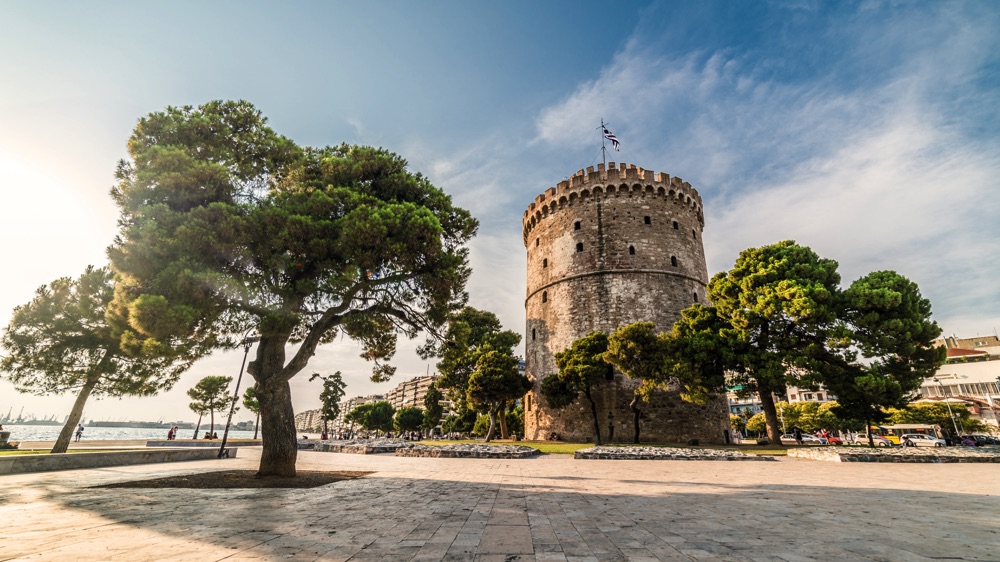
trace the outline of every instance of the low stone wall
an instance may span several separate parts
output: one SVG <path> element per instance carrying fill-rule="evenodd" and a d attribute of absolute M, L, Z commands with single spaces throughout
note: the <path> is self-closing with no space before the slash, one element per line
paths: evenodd
<path fill-rule="evenodd" d="M 574 459 L 596 460 L 704 460 L 735 461 L 775 461 L 773 457 L 726 450 L 630 446 L 622 447 L 598 446 L 579 450 L 574 453 Z"/>
<path fill-rule="evenodd" d="M 879 447 L 875 448 L 844 447 L 789 448 L 787 456 L 814 460 L 840 462 L 879 462 L 902 463 L 1000 463 L 1000 446 L 975 448 L 967 447 L 921 448 L 917 447 L 904 449 L 896 447 L 890 448 Z"/>
<path fill-rule="evenodd" d="M 192 440 L 188 441 L 180 440 L 152 440 L 145 443 L 145 447 L 206 447 L 218 449 L 221 445 L 221 440 Z M 262 446 L 262 440 L 227 440 L 227 446 L 234 446 L 247 447 Z"/>
<path fill-rule="evenodd" d="M 185 449 L 134 450 L 130 451 L 100 451 L 81 453 L 22 455 L 8 455 L 0 456 L 0 475 L 33 472 L 92 468 L 157 463 L 216 459 L 219 452 L 214 449 L 192 448 Z M 238 448 L 227 448 L 228 458 L 235 458 Z"/>
<path fill-rule="evenodd" d="M 506 445 L 484 445 L 456 444 L 439 446 L 413 445 L 406 448 L 401 448 L 396 451 L 396 456 L 413 457 L 458 458 L 520 459 L 532 457 L 539 454 L 538 450 L 530 447 Z"/>
<path fill-rule="evenodd" d="M 413 443 L 407 441 L 383 439 L 373 440 L 357 439 L 359 440 L 339 441 L 299 440 L 298 445 L 299 450 L 313 450 L 321 452 L 329 452 L 355 454 L 375 454 L 392 453 L 402 448 L 414 447 Z"/>

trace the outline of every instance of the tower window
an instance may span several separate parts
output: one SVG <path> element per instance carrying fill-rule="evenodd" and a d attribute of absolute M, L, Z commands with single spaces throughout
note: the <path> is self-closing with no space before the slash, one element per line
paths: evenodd
<path fill-rule="evenodd" d="M 678 263 L 676 256 L 671 256 L 671 265 L 675 267 L 677 267 Z"/>
<path fill-rule="evenodd" d="M 678 221 L 673 221 L 672 225 L 675 230 L 679 230 L 679 225 Z"/>
<path fill-rule="evenodd" d="M 543 265 L 542 263 L 543 268 L 547 268 L 548 262 L 547 258 L 544 258 L 543 261 Z"/>
<path fill-rule="evenodd" d="M 629 255 L 635 255 L 635 247 L 633 246 L 629 246 Z"/>
<path fill-rule="evenodd" d="M 692 235 L 694 239 L 697 239 L 697 235 L 695 230 L 693 228 L 692 231 Z"/>
<path fill-rule="evenodd" d="M 693 294 L 693 302 L 697 303 L 699 301 L 698 294 L 699 293 L 695 292 Z"/>
<path fill-rule="evenodd" d="M 581 221 L 575 221 L 574 224 L 574 230 L 580 230 L 581 228 Z"/>
<path fill-rule="evenodd" d="M 645 216 L 644 219 L 644 224 L 649 225 L 651 224 L 651 217 L 649 216 Z"/>
<path fill-rule="evenodd" d="M 536 339 L 536 329 L 533 328 L 532 331 L 532 341 L 535 341 Z"/>
<path fill-rule="evenodd" d="M 583 252 L 583 244 L 582 242 L 578 242 L 576 245 L 576 252 Z"/>
<path fill-rule="evenodd" d="M 531 395 L 532 394 L 528 394 L 526 398 L 526 410 L 531 411 L 532 406 Z"/>
<path fill-rule="evenodd" d="M 543 291 L 542 296 L 542 302 L 545 303 L 547 302 L 547 292 Z"/>
<path fill-rule="evenodd" d="M 540 239 L 538 238 L 536 238 L 535 243 L 535 247 L 538 247 L 540 242 Z"/>

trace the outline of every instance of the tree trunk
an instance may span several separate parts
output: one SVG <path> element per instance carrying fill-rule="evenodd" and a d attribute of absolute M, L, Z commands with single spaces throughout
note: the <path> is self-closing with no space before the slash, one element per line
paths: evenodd
<path fill-rule="evenodd" d="M 199 417 L 196 426 L 195 431 L 194 429 L 193 439 L 197 439 L 198 437 L 198 433 L 200 429 L 200 424 L 202 420 L 203 414 L 199 413 Z"/>
<path fill-rule="evenodd" d="M 875 447 L 873 437 L 872 431 L 871 430 L 872 424 L 871 420 L 866 418 L 865 423 L 865 431 L 867 435 L 869 445 L 870 449 Z"/>
<path fill-rule="evenodd" d="M 57 439 L 50 453 L 66 453 L 75 429 L 81 419 L 85 404 L 97 382 L 97 377 L 84 383 L 75 401 L 68 418 Z"/>
<path fill-rule="evenodd" d="M 508 439 L 510 438 L 506 420 L 506 414 L 507 410 L 505 402 L 501 407 L 499 411 L 499 422 L 501 434 L 501 439 Z"/>
<path fill-rule="evenodd" d="M 638 394 L 634 394 L 633 398 L 629 405 L 630 410 L 633 412 L 634 428 L 634 432 L 633 443 L 638 444 L 640 436 L 640 410 L 638 407 L 639 398 Z"/>
<path fill-rule="evenodd" d="M 295 423 L 289 383 L 276 377 L 258 381 L 259 399 L 262 421 L 262 436 L 263 444 L 258 476 L 295 476 L 296 472 L 295 466 L 297 455 L 297 443 Z"/>
<path fill-rule="evenodd" d="M 768 437 L 772 445 L 782 446 L 780 438 L 781 432 L 780 423 L 777 414 L 776 406 L 774 401 L 772 392 L 768 390 L 762 389 L 757 391 L 762 405 L 762 409 L 765 414 L 766 426 Z"/>
<path fill-rule="evenodd" d="M 598 416 L 596 405 L 591 394 L 590 387 L 588 386 L 584 389 L 584 393 L 590 403 L 596 445 L 602 445 Z"/>
<path fill-rule="evenodd" d="M 488 412 L 490 421 L 490 426 L 485 439 L 485 442 L 488 443 L 491 441 L 493 435 L 496 422 L 496 408 L 489 408 Z"/>
<path fill-rule="evenodd" d="M 214 435 L 214 410 L 210 410 L 210 429 L 208 435 L 211 439 Z"/>
<path fill-rule="evenodd" d="M 254 440 L 258 439 L 258 435 L 260 420 L 260 415 L 257 411 L 255 423 Z"/>

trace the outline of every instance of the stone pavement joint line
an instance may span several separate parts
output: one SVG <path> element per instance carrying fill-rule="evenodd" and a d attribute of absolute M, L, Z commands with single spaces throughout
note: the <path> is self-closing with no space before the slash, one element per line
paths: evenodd
<path fill-rule="evenodd" d="M 367 477 L 310 489 L 225 490 L 91 488 L 100 484 L 214 470 L 255 468 L 260 449 L 244 448 L 236 459 L 0 476 L 0 519 L 3 523 L 0 560 L 102 560 L 293 561 L 380 560 L 528 561 L 765 560 L 1000 560 L 1000 484 L 990 464 L 858 464 L 786 459 L 765 463 L 694 461 L 574 460 L 567 455 L 548 455 L 532 459 L 447 459 L 299 452 L 299 469 L 376 471 Z"/>

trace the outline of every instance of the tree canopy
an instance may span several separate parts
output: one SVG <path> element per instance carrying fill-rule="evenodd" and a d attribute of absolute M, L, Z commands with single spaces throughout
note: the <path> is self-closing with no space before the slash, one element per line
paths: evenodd
<path fill-rule="evenodd" d="M 115 291 L 112 273 L 108 269 L 89 266 L 77 279 L 64 277 L 38 288 L 30 303 L 16 307 L 0 341 L 7 354 L 0 361 L 0 376 L 10 381 L 18 391 L 41 395 L 77 392 L 77 397 L 53 448 L 53 454 L 67 451 L 73 430 L 80 421 L 89 396 L 148 396 L 170 388 L 200 354 L 198 349 L 182 346 L 167 350 L 159 346 L 133 347 L 123 341 L 122 333 L 129 323 L 127 312 L 108 310 Z"/>
<path fill-rule="evenodd" d="M 301 147 L 272 130 L 261 113 L 246 101 L 215 101 L 196 107 L 171 107 L 140 119 L 129 141 L 129 159 L 119 164 L 113 197 L 120 210 L 120 232 L 108 254 L 120 282 L 114 304 L 132 317 L 125 337 L 132 347 L 170 347 L 182 342 L 210 348 L 235 346 L 249 327 L 261 338 L 248 372 L 256 379 L 265 435 L 259 474 L 294 475 L 297 448 L 289 380 L 305 368 L 317 347 L 343 334 L 362 343 L 363 357 L 374 362 L 372 380 L 386 381 L 394 372 L 386 362 L 394 353 L 398 334 L 413 338 L 421 329 L 435 333 L 467 297 L 464 287 L 469 274 L 465 244 L 476 232 L 477 222 L 421 174 L 408 172 L 406 160 L 384 149 L 346 145 L 318 148 Z"/>
<path fill-rule="evenodd" d="M 424 415 L 423 427 L 430 430 L 436 427 L 441 421 L 444 412 L 444 408 L 441 402 L 444 398 L 443 394 L 438 389 L 436 383 L 430 385 L 424 398 L 424 407 L 423 411 Z"/>
<path fill-rule="evenodd" d="M 532 386 L 531 381 L 517 370 L 518 361 L 509 350 L 500 350 L 490 349 L 480 355 L 475 368 L 469 378 L 467 392 L 467 399 L 472 406 L 486 411 L 490 418 L 490 428 L 486 435 L 486 443 L 492 439 L 496 424 L 497 413 L 502 411 L 505 403 L 516 399 L 525 394 Z"/>
<path fill-rule="evenodd" d="M 228 387 L 232 382 L 232 377 L 220 376 L 208 376 L 203 378 L 192 388 L 186 392 L 192 400 L 189 407 L 198 414 L 209 413 L 210 417 L 210 427 L 209 434 L 214 434 L 214 411 L 222 410 L 231 403 L 228 393 Z"/>
<path fill-rule="evenodd" d="M 587 398 L 590 408 L 596 445 L 601 445 L 602 441 L 596 405 L 592 393 L 594 387 L 613 380 L 613 367 L 602 358 L 608 349 L 608 336 L 602 332 L 594 331 L 574 341 L 568 349 L 556 353 L 555 358 L 559 371 L 544 378 L 541 385 L 541 391 L 549 406 L 553 408 L 563 408 L 575 401 L 581 393 Z"/>
<path fill-rule="evenodd" d="M 424 411 L 419 407 L 407 406 L 396 411 L 393 423 L 394 427 L 397 432 L 407 432 L 420 430 L 423 424 L 424 418 Z"/>
<path fill-rule="evenodd" d="M 314 373 L 309 380 L 312 381 L 318 378 L 323 381 L 323 388 L 320 394 L 322 421 L 323 419 L 323 434 L 328 434 L 328 422 L 337 418 L 340 413 L 340 401 L 345 394 L 346 384 L 342 378 L 341 371 L 337 371 L 331 375 L 323 376 L 318 373 Z"/>

